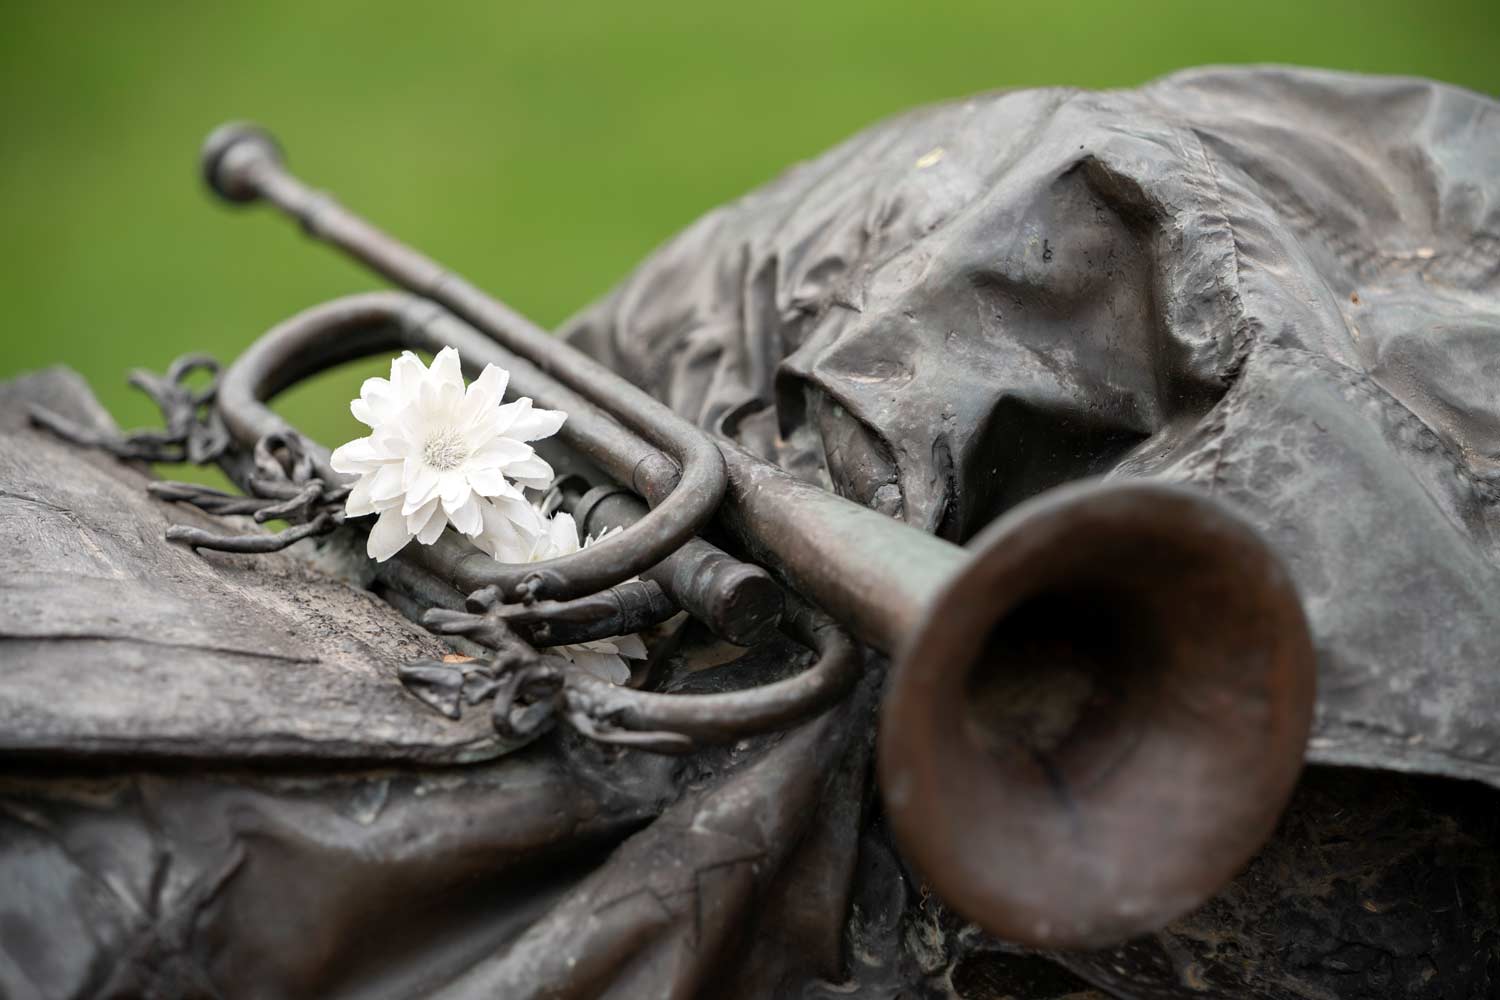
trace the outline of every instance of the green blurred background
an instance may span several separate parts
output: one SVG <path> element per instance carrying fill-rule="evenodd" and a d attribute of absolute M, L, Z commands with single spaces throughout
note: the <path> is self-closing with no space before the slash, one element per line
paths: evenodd
<path fill-rule="evenodd" d="M 877 119 L 911 106 L 987 89 L 1036 85 L 1127 86 L 1196 63 L 1273 61 L 1436 77 L 1492 94 L 1500 90 L 1500 38 L 1495 0 L 1203 3 L 1056 2 L 579 2 L 564 4 L 366 2 L 0 3 L 0 308 L 0 377 L 62 361 L 80 370 L 124 425 L 154 423 L 154 409 L 123 384 L 129 367 L 163 368 L 176 354 L 203 349 L 226 361 L 272 323 L 310 304 L 376 283 L 265 211 L 234 211 L 211 202 L 194 173 L 199 140 L 224 119 L 253 118 L 276 131 L 300 174 L 550 326 L 606 290 L 657 244 L 700 214 Z M 370 363 L 297 389 L 280 409 L 329 445 L 358 433 L 345 405 Z"/>

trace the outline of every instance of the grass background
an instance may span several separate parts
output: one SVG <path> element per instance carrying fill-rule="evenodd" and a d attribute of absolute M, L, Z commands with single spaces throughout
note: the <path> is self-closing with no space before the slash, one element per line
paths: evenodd
<path fill-rule="evenodd" d="M 163 368 L 177 354 L 203 349 L 226 361 L 271 324 L 305 306 L 376 283 L 266 211 L 235 211 L 212 202 L 195 177 L 196 147 L 211 127 L 231 117 L 257 120 L 279 134 L 298 173 L 549 326 L 605 291 L 653 247 L 701 213 L 879 118 L 918 104 L 987 89 L 1039 85 L 1128 86 L 1191 64 L 1271 61 L 1436 77 L 1491 94 L 1500 93 L 1500 17 L 1493 0 L 1178 2 L 786 2 L 439 3 L 263 0 L 253 3 L 5 1 L 0 12 L 0 378 L 61 361 L 80 370 L 123 425 L 155 423 L 153 407 L 123 384 L 129 367 Z M 328 445 L 359 433 L 345 406 L 369 364 L 299 387 L 279 408 Z"/>

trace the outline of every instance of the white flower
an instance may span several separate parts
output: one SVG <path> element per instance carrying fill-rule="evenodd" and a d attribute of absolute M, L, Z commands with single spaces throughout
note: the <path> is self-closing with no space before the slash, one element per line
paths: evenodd
<path fill-rule="evenodd" d="M 518 536 L 539 536 L 544 526 L 519 487 L 545 488 L 553 477 L 552 469 L 526 442 L 553 435 L 563 425 L 565 413 L 533 408 L 529 397 L 501 405 L 509 373 L 491 363 L 466 390 L 457 352 L 449 346 L 438 353 L 429 369 L 409 351 L 392 363 L 390 379 L 368 378 L 350 407 L 354 417 L 370 427 L 373 433 L 337 448 L 330 458 L 335 471 L 360 476 L 346 501 L 346 516 L 380 515 L 370 533 L 367 551 L 377 561 L 387 560 L 414 538 L 431 545 L 449 523 L 465 535 L 478 536 L 488 523 L 501 535 L 506 525 Z"/>
<path fill-rule="evenodd" d="M 543 527 L 541 533 L 530 539 L 511 541 L 509 536 L 497 536 L 486 530 L 474 542 L 500 561 L 510 563 L 530 563 L 574 553 L 598 540 L 592 535 L 581 544 L 575 522 L 570 514 L 560 512 L 549 519 L 533 510 Z M 624 658 L 642 659 L 647 656 L 646 646 L 638 636 L 634 634 L 554 647 L 550 650 L 597 677 L 618 684 L 629 680 L 631 671 Z M 507 531 L 515 531 L 512 525 L 505 525 Z"/>

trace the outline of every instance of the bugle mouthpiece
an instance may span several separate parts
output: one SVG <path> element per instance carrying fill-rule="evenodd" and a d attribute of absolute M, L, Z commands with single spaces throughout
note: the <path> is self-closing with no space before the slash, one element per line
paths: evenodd
<path fill-rule="evenodd" d="M 284 161 L 282 150 L 270 133 L 258 126 L 245 122 L 230 122 L 215 129 L 205 140 L 200 155 L 201 172 L 208 186 L 219 196 L 229 202 L 242 204 L 256 201 L 261 193 L 252 176 L 253 166 L 266 161 L 280 166 Z"/>

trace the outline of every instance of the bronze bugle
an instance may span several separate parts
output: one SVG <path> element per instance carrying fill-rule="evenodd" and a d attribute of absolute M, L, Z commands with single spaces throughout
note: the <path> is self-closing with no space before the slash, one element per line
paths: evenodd
<path fill-rule="evenodd" d="M 719 442 L 728 488 L 710 504 L 747 550 L 866 643 L 895 657 L 882 702 L 878 747 L 882 797 L 899 847 L 944 900 L 994 934 L 1042 948 L 1100 947 L 1161 927 L 1216 892 L 1268 838 L 1300 772 L 1312 711 L 1316 658 L 1299 598 L 1282 562 L 1250 524 L 1205 493 L 1156 481 L 1122 480 L 1072 484 L 1023 502 L 962 548 L 810 485 L 726 442 Z M 205 151 L 204 172 L 215 191 L 235 202 L 263 197 L 296 218 L 311 236 L 330 242 L 412 292 L 448 308 L 656 446 L 685 453 L 705 438 L 639 389 L 288 174 L 275 143 L 258 130 L 234 125 L 214 134 Z M 544 588 L 582 592 L 559 560 Z M 687 487 L 685 483 L 647 517 L 662 515 Z"/>

